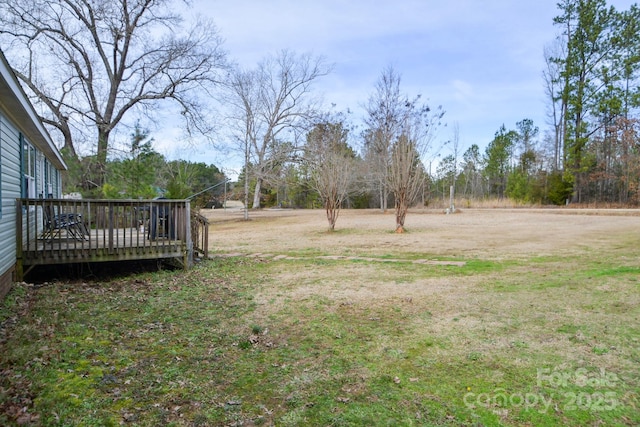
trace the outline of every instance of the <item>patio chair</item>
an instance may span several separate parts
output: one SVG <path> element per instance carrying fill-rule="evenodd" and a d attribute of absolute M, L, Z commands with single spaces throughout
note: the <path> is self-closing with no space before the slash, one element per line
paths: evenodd
<path fill-rule="evenodd" d="M 153 205 L 149 207 L 149 211 L 148 238 L 151 240 L 155 240 L 159 238 L 164 238 L 175 239 L 175 225 L 171 206 L 166 204 L 160 204 L 158 205 Z M 167 200 L 163 197 L 160 197 L 153 200 Z"/>
<path fill-rule="evenodd" d="M 56 238 L 62 238 L 62 230 L 66 231 L 66 236 L 78 240 L 83 240 L 89 234 L 85 223 L 83 222 L 81 214 L 73 213 L 55 213 L 54 206 L 47 205 L 43 207 L 44 219 L 44 228 L 42 238 L 50 241 Z"/>
<path fill-rule="evenodd" d="M 171 214 L 171 210 L 169 206 L 152 206 L 149 221 L 148 238 L 152 240 L 159 238 L 168 238 L 175 239 L 175 225 Z"/>

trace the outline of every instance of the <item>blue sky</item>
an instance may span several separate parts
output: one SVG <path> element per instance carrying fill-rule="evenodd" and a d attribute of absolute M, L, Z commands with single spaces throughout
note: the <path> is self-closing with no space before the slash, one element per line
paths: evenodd
<path fill-rule="evenodd" d="M 452 140 L 454 122 L 459 126 L 459 142 L 462 152 L 475 142 L 483 150 L 503 123 L 510 130 L 523 118 L 531 118 L 542 132 L 548 128 L 546 113 L 547 102 L 542 77 L 544 66 L 544 48 L 554 40 L 557 31 L 552 22 L 557 13 L 557 0 L 370 0 L 194 0 L 192 11 L 212 18 L 218 26 L 231 60 L 245 67 L 252 67 L 266 55 L 285 49 L 322 55 L 335 66 L 332 73 L 318 81 L 316 88 L 327 104 L 336 103 L 339 110 L 352 109 L 355 121 L 363 117 L 362 105 L 366 102 L 381 71 L 390 64 L 402 75 L 402 88 L 410 96 L 421 94 L 430 106 L 442 105 L 448 126 L 439 130 L 439 140 Z M 201 161 L 205 157 L 218 166 L 234 168 L 239 165 L 225 164 L 230 156 L 217 155 L 207 148 L 193 154 Z M 609 4 L 620 10 L 628 9 L 634 1 L 610 0 Z M 450 154 L 445 147 L 441 155 Z"/>

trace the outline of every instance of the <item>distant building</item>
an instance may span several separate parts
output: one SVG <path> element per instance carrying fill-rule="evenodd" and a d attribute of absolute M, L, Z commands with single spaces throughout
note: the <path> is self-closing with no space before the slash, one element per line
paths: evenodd
<path fill-rule="evenodd" d="M 0 295 L 0 299 L 4 298 L 12 283 L 16 262 L 16 233 L 23 230 L 16 230 L 17 198 L 58 198 L 62 196 L 61 179 L 61 172 L 67 168 L 60 154 L 14 74 L 4 55 L 0 49 L 0 201 Z"/>

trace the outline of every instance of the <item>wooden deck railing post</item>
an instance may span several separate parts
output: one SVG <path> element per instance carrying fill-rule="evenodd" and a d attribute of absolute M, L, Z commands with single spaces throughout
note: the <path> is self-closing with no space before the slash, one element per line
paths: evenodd
<path fill-rule="evenodd" d="M 186 246 L 184 262 L 185 269 L 192 265 L 193 261 L 193 245 L 191 233 L 191 218 L 190 203 L 188 200 L 184 202 L 185 210 L 184 215 L 184 219 L 182 222 L 182 227 L 184 231 L 185 235 L 185 240 Z"/>
<path fill-rule="evenodd" d="M 198 213 L 191 214 L 191 222 L 190 227 L 191 231 L 192 251 L 192 260 L 195 253 L 201 254 L 205 259 L 208 258 L 208 230 L 209 224 L 207 218 Z"/>
<path fill-rule="evenodd" d="M 22 235 L 23 229 L 22 213 L 23 201 L 19 199 L 16 204 L 16 262 L 15 271 L 16 281 L 19 282 L 24 281 L 23 249 L 23 239 Z"/>
<path fill-rule="evenodd" d="M 112 203 L 108 203 L 108 251 L 109 253 L 113 253 L 114 247 L 114 212 L 113 205 Z"/>

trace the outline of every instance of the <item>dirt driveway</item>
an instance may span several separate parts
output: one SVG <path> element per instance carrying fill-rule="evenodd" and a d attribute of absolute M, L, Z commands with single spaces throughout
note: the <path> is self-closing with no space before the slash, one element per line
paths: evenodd
<path fill-rule="evenodd" d="M 453 215 L 445 215 L 441 211 L 417 209 L 409 213 L 405 223 L 407 234 L 394 234 L 395 221 L 392 209 L 385 214 L 378 210 L 342 210 L 334 233 L 328 233 L 324 210 L 289 210 L 267 209 L 249 213 L 249 221 L 243 221 L 243 211 L 236 209 L 204 210 L 200 212 L 210 219 L 210 247 L 215 253 L 276 254 L 291 252 L 336 255 L 360 255 L 383 256 L 389 254 L 421 254 L 444 257 L 514 258 L 583 252 L 609 239 L 634 239 L 640 242 L 640 210 L 624 209 L 607 210 L 593 209 L 468 209 Z"/>

